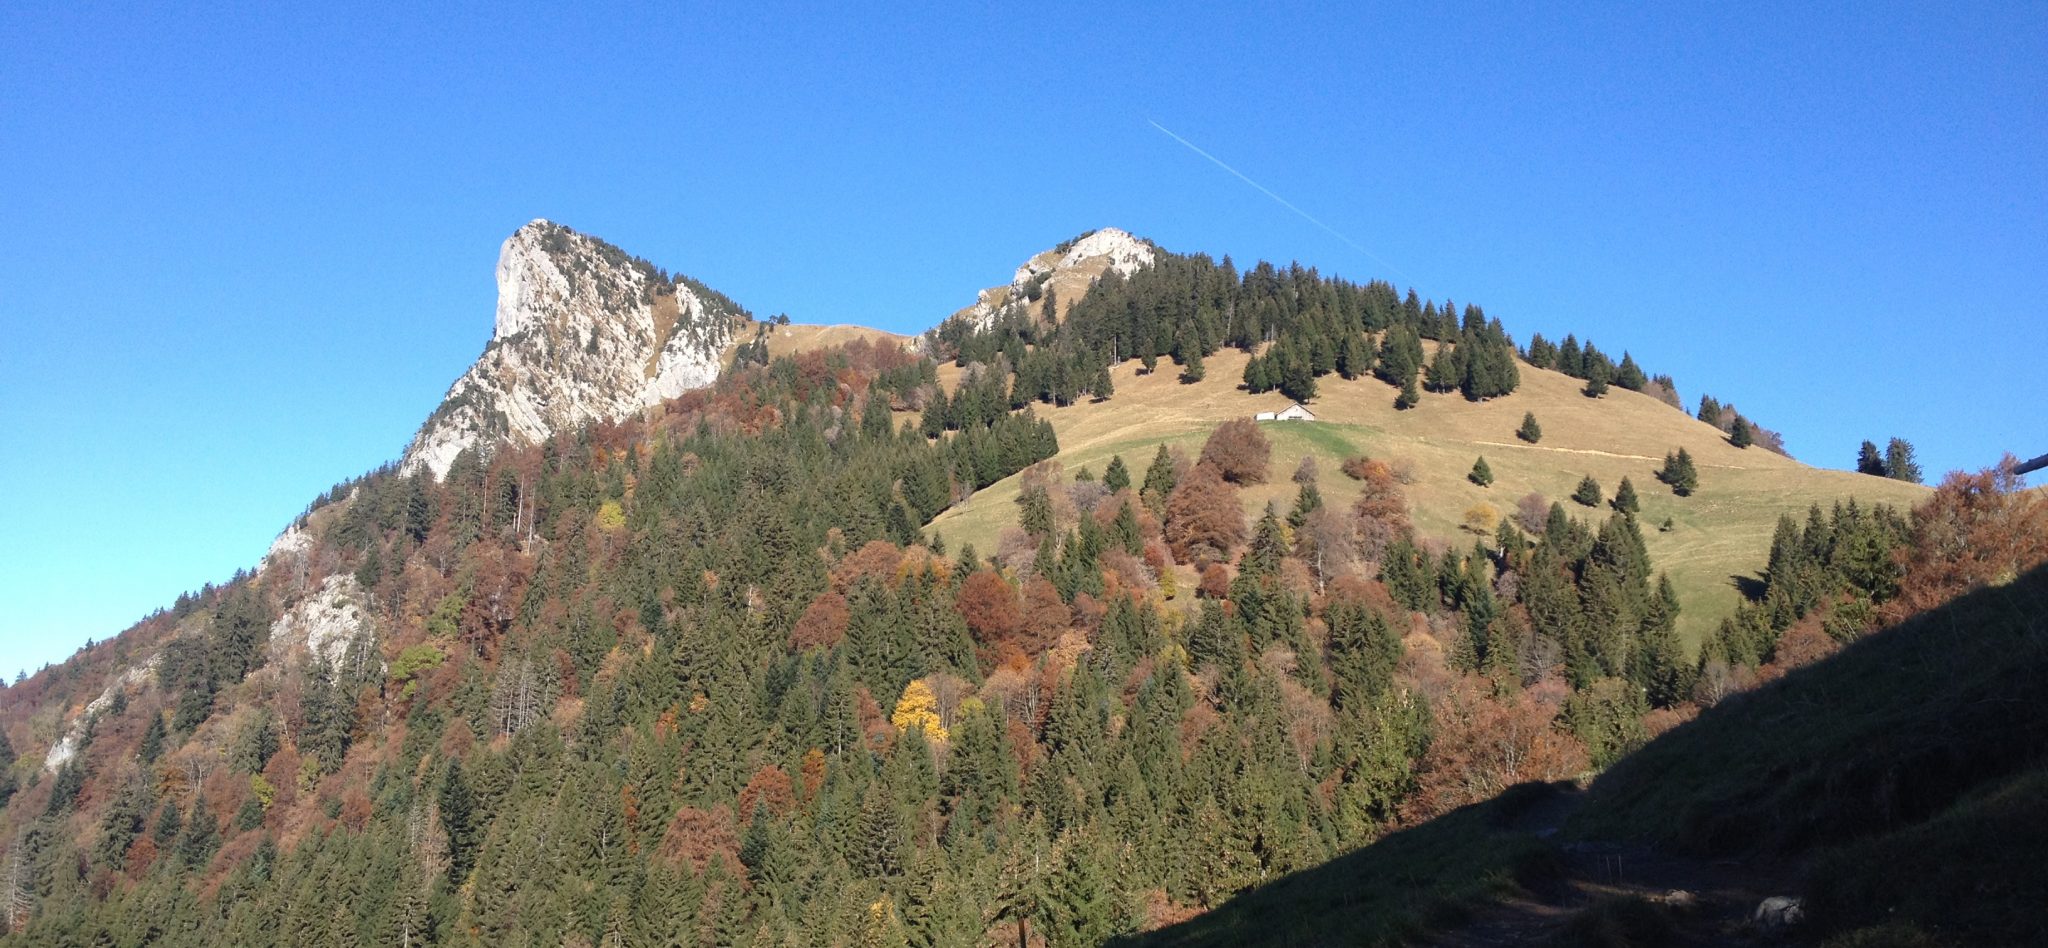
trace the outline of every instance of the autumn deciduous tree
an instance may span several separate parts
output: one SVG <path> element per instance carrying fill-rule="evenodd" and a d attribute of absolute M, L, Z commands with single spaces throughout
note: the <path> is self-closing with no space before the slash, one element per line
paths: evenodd
<path fill-rule="evenodd" d="M 763 808 L 770 817 L 780 817 L 795 807 L 796 800 L 792 778 L 780 767 L 773 765 L 763 765 L 756 770 L 738 796 L 738 816 L 741 821 L 752 820 L 756 806 Z"/>
<path fill-rule="evenodd" d="M 1390 543 L 1409 534 L 1411 526 L 1403 492 L 1392 470 L 1385 462 L 1369 460 L 1359 467 L 1360 495 L 1353 508 L 1359 553 L 1369 560 L 1380 561 Z"/>
<path fill-rule="evenodd" d="M 1555 727 L 1564 686 L 1556 681 L 1518 691 L 1508 698 L 1495 698 L 1492 681 L 1471 674 L 1458 679 L 1432 706 L 1433 729 L 1428 749 L 1417 764 L 1417 792 L 1400 806 L 1403 819 L 1417 823 L 1473 802 L 1489 799 L 1516 782 L 1564 780 L 1587 769 L 1587 750 L 1577 739 Z"/>
<path fill-rule="evenodd" d="M 812 601 L 793 628 L 788 638 L 790 649 L 800 652 L 810 648 L 830 648 L 843 638 L 849 622 L 848 602 L 839 592 L 827 590 Z"/>
<path fill-rule="evenodd" d="M 1930 609 L 1978 587 L 2003 584 L 2048 562 L 2048 503 L 2038 491 L 2025 491 L 2019 477 L 2013 474 L 2014 461 L 2009 455 L 2001 466 L 1973 473 L 1951 472 L 1932 496 L 1912 511 L 1912 535 L 1902 554 L 1903 577 L 1899 595 L 1885 609 L 1894 620 Z"/>
<path fill-rule="evenodd" d="M 1212 464 L 1202 463 L 1195 466 L 1168 497 L 1163 534 L 1178 560 L 1191 563 L 1197 559 L 1224 560 L 1245 540 L 1246 527 L 1236 488 L 1226 481 Z"/>
<path fill-rule="evenodd" d="M 1237 484 L 1259 484 L 1265 481 L 1270 459 L 1270 443 L 1249 418 L 1236 418 L 1223 423 L 1214 430 L 1203 446 L 1198 462 L 1212 466 L 1224 479 Z"/>
<path fill-rule="evenodd" d="M 1043 576 L 1034 577 L 1026 583 L 1022 592 L 1022 627 L 1025 634 L 1018 644 L 1025 655 L 1034 655 L 1048 647 L 1072 624 L 1072 613 L 1054 585 Z"/>
<path fill-rule="evenodd" d="M 941 722 L 936 698 L 931 688 L 921 679 L 915 679 L 907 684 L 891 715 L 891 722 L 899 731 L 922 730 L 928 739 L 936 743 L 945 743 L 949 737 L 948 732 Z"/>
<path fill-rule="evenodd" d="M 1023 614 L 1016 590 L 999 574 L 991 570 L 980 570 L 968 576 L 956 597 L 955 607 L 967 624 L 970 632 L 977 642 L 987 646 L 999 645 L 1017 636 L 1023 627 Z"/>

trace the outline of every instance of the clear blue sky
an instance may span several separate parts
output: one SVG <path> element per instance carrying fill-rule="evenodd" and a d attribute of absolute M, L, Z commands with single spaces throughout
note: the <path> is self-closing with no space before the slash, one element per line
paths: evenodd
<path fill-rule="evenodd" d="M 1038 250 L 1085 229 L 1116 224 L 1178 250 L 1300 261 L 1358 279 L 1387 275 L 1430 296 L 1482 303 L 1519 337 L 1572 331 L 1675 377 L 1689 402 L 1708 391 L 1778 430 L 1806 462 L 1843 467 L 1862 438 L 1909 437 L 1931 472 L 2048 450 L 2038 371 L 2048 333 L 2048 5 L 2027 4 L 1617 5 L 1538 14 L 1512 3 L 1429 17 L 1396 10 L 1213 9 L 1162 16 L 1104 5 L 1043 5 L 998 16 L 951 5 L 910 13 L 747 4 L 688 13 L 653 4 L 553 13 L 493 3 L 460 11 L 219 9 L 30 3 L 0 8 L 0 468 L 0 668 L 36 667 L 256 560 L 275 532 L 325 486 L 390 460 L 490 335 L 497 244 L 522 222 L 545 215 L 715 285 L 760 313 L 920 331 Z M 1385 259 L 1377 263 L 1152 129 L 1170 127 Z"/>

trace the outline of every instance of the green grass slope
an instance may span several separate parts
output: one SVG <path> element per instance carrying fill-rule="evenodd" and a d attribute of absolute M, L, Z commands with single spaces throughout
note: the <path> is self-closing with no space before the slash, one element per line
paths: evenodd
<path fill-rule="evenodd" d="M 1248 514 L 1272 500 L 1289 505 L 1295 486 L 1287 479 L 1304 453 L 1318 458 L 1325 498 L 1348 506 L 1356 497 L 1356 484 L 1337 471 L 1342 458 L 1355 454 L 1411 461 L 1416 476 L 1405 490 L 1419 532 L 1463 545 L 1474 539 L 1460 527 L 1467 509 L 1484 502 L 1511 517 L 1520 498 L 1533 491 L 1562 502 L 1582 516 L 1602 519 L 1607 512 L 1575 506 L 1567 499 L 1583 476 L 1594 476 L 1608 496 L 1629 476 L 1642 499 L 1649 550 L 1656 568 L 1669 571 L 1681 598 L 1680 632 L 1693 641 L 1733 611 L 1741 596 L 1736 580 L 1761 570 L 1778 516 L 1846 500 L 1910 507 L 1928 494 L 1925 487 L 1846 472 L 1814 468 L 1757 447 L 1734 449 L 1718 430 L 1648 396 L 1615 388 L 1601 400 L 1584 397 L 1579 380 L 1523 364 L 1521 389 L 1507 397 L 1474 404 L 1455 394 L 1425 395 L 1423 405 L 1405 412 L 1392 407 L 1397 391 L 1378 380 L 1324 377 L 1312 407 L 1318 422 L 1269 422 L 1262 426 L 1274 445 L 1268 484 L 1243 492 Z M 1057 428 L 1062 451 L 1058 458 L 1070 474 L 1085 466 L 1099 474 L 1112 455 L 1121 454 L 1137 478 L 1162 442 L 1195 451 L 1221 421 L 1289 405 L 1277 392 L 1251 396 L 1238 388 L 1247 356 L 1227 348 L 1208 360 L 1206 381 L 1182 386 L 1169 362 L 1151 376 L 1139 375 L 1136 361 L 1114 367 L 1115 397 L 1103 402 L 1036 409 Z M 1015 522 L 1016 477 L 985 489 L 932 524 L 953 545 L 965 541 L 990 552 L 1002 527 Z M 1700 467 L 1700 488 L 1689 498 L 1676 497 L 1653 476 L 1667 452 L 1686 447 Z M 1544 431 L 1540 444 L 1525 444 L 1514 436 L 1525 412 L 1534 412 Z M 1476 458 L 1484 454 L 1496 478 L 1489 489 L 1465 480 Z M 1675 529 L 1656 531 L 1668 517 Z"/>

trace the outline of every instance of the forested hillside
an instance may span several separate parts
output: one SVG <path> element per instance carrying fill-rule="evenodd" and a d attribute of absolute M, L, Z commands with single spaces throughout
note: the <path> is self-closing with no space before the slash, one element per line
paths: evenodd
<path fill-rule="evenodd" d="M 1484 312 L 1264 264 L 1248 269 L 1165 253 L 1128 276 L 1113 269 L 1062 310 L 1048 294 L 985 325 L 955 319 L 926 337 L 924 355 L 862 337 L 786 355 L 765 331 L 732 351 L 720 379 L 640 414 L 456 455 L 445 470 L 388 468 L 336 486 L 313 504 L 256 572 L 202 592 L 0 695 L 8 932 L 22 944 L 1087 944 L 1188 919 L 1250 889 L 1530 780 L 1571 779 L 1608 764 L 1716 702 L 1944 594 L 1913 551 L 1932 549 L 1938 521 L 1846 502 L 1782 524 L 1754 600 L 1695 648 L 1676 633 L 1686 604 L 1651 553 L 1637 490 L 1687 496 L 1701 475 L 1682 446 L 1662 463 L 1665 484 L 1529 505 L 1449 543 L 1420 533 L 1409 482 L 1387 457 L 1277 458 L 1267 430 L 1243 417 L 1205 426 L 1189 445 L 1065 466 L 1051 414 L 1115 397 L 1112 369 L 1203 379 L 1205 360 L 1241 362 L 1245 388 L 1311 399 L 1320 383 L 1366 378 L 1407 413 L 1433 398 L 1504 407 L 1541 363 L 1560 367 L 1595 400 L 1609 383 L 1657 398 L 1675 387 L 1577 342 L 1525 352 Z M 1006 540 L 977 547 L 947 533 L 942 513 L 998 495 Z M 1494 477 L 1482 459 L 1464 476 L 1481 489 Z"/>

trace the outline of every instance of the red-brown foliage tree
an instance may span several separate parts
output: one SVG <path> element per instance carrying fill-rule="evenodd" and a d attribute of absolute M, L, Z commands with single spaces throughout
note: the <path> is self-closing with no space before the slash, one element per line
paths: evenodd
<path fill-rule="evenodd" d="M 701 873 L 713 859 L 725 861 L 727 871 L 738 872 L 742 869 L 738 858 L 738 842 L 732 810 L 721 805 L 708 810 L 686 807 L 679 809 L 665 831 L 659 850 L 660 855 L 672 864 L 688 862 L 693 872 Z"/>
<path fill-rule="evenodd" d="M 757 805 L 763 808 L 769 816 L 778 818 L 789 812 L 795 805 L 794 784 L 788 773 L 778 766 L 764 765 L 754 772 L 738 797 L 738 819 L 743 822 L 750 821 Z"/>
<path fill-rule="evenodd" d="M 1213 466 L 1225 479 L 1237 484 L 1256 484 L 1265 482 L 1270 459 L 1270 444 L 1251 419 L 1237 418 L 1224 422 L 1215 429 L 1205 443 L 1198 462 Z"/>
<path fill-rule="evenodd" d="M 903 556 L 903 551 L 891 543 L 881 540 L 875 540 L 864 544 L 861 548 L 842 559 L 832 571 L 832 583 L 837 590 L 844 591 L 851 588 L 864 578 L 872 578 L 886 583 L 893 580 Z"/>
<path fill-rule="evenodd" d="M 1228 560 L 1233 550 L 1244 542 L 1246 529 L 1237 489 L 1225 480 L 1213 465 L 1203 463 L 1195 466 L 1169 496 L 1166 508 L 1165 537 L 1179 562 L 1192 562 L 1197 559 Z"/>
<path fill-rule="evenodd" d="M 984 569 L 969 575 L 963 582 L 955 600 L 955 607 L 966 623 L 976 642 L 986 646 L 992 646 L 1011 640 L 1023 627 L 1023 614 L 1016 590 L 996 572 Z"/>
<path fill-rule="evenodd" d="M 2048 561 L 2048 502 L 2039 491 L 2024 491 L 2018 476 L 2013 474 L 2013 460 L 2009 455 L 1999 467 L 1970 474 L 1953 471 L 1934 494 L 1912 512 L 1912 537 L 1901 553 L 1902 578 L 1900 594 L 1886 607 L 1887 617 L 1896 620 L 1930 609 L 1977 588 L 2005 583 Z"/>
<path fill-rule="evenodd" d="M 1073 624 L 1073 613 L 1050 581 L 1039 575 L 1028 581 L 1023 590 L 1023 618 L 1024 636 L 1016 643 L 1025 655 L 1035 655 L 1048 647 Z"/>
<path fill-rule="evenodd" d="M 847 600 L 839 593 L 828 589 L 812 601 L 792 629 L 788 639 L 789 648 L 799 652 L 811 648 L 829 648 L 843 639 L 850 617 Z"/>
<path fill-rule="evenodd" d="M 1429 748 L 1417 764 L 1417 791 L 1400 806 L 1404 822 L 1418 823 L 1467 804 L 1491 798 L 1510 785 L 1527 781 L 1557 781 L 1583 772 L 1590 762 L 1583 744 L 1554 725 L 1564 689 L 1560 682 L 1523 689 L 1510 697 L 1495 698 L 1493 682 L 1474 674 L 1458 678 L 1433 704 L 1434 729 Z"/>

